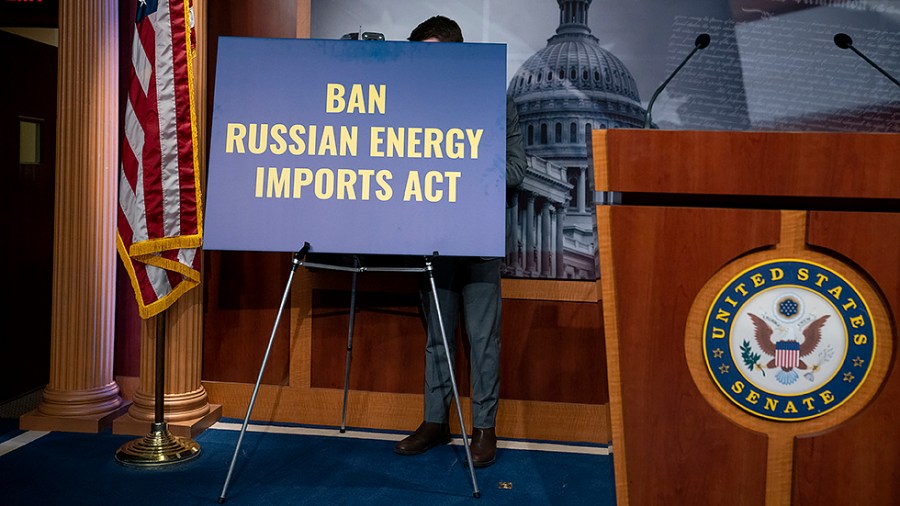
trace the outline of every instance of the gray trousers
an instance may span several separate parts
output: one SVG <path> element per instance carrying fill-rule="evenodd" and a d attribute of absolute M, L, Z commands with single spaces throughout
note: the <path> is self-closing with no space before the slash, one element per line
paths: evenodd
<path fill-rule="evenodd" d="M 452 361 L 455 363 L 455 337 L 460 307 L 462 311 L 470 348 L 472 419 L 473 428 L 495 428 L 499 393 L 501 291 L 500 286 L 500 258 L 485 259 L 474 257 L 436 257 L 431 264 Z M 447 423 L 452 390 L 447 360 L 430 284 L 423 289 L 422 297 L 427 326 L 424 402 L 424 419 L 428 422 Z M 462 380 L 457 378 L 458 385 Z"/>

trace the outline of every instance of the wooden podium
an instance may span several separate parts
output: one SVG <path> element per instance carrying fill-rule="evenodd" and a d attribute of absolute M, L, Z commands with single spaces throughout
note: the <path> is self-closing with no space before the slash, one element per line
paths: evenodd
<path fill-rule="evenodd" d="M 900 494 L 900 365 L 895 351 L 900 310 L 900 134 L 604 130 L 593 134 L 595 187 L 608 203 L 597 207 L 617 499 L 620 504 L 895 504 Z M 787 350 L 799 343 L 799 360 Z"/>

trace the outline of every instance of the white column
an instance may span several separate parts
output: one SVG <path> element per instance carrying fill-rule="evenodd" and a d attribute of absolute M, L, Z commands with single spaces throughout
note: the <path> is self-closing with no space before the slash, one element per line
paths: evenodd
<path fill-rule="evenodd" d="M 559 278 L 565 278 L 564 245 L 564 224 L 567 213 L 568 202 L 564 202 L 560 207 L 557 213 L 556 250 L 556 276 Z"/>
<path fill-rule="evenodd" d="M 59 25 L 57 138 L 50 366 L 49 382 L 43 393 L 43 400 L 37 409 L 23 416 L 19 423 L 23 429 L 87 432 L 98 432 L 108 425 L 124 404 L 113 376 L 115 309 L 117 187 L 118 167 L 118 76 L 118 3 L 101 0 L 86 0 L 82 2 L 60 2 Z"/>
<path fill-rule="evenodd" d="M 578 213 L 586 213 L 586 167 L 580 167 L 579 170 L 577 182 L 577 207 Z"/>
<path fill-rule="evenodd" d="M 531 273 L 535 271 L 535 263 L 534 252 L 536 240 L 535 221 L 536 223 L 535 208 L 535 194 L 529 193 L 527 197 L 526 218 L 525 224 L 526 230 L 525 261 L 525 269 L 527 273 Z"/>
<path fill-rule="evenodd" d="M 507 226 L 507 264 L 510 269 L 515 270 L 518 268 L 517 254 L 518 244 L 520 239 L 519 228 L 519 191 L 511 191 L 510 201 L 507 210 L 507 217 L 508 221 Z"/>
<path fill-rule="evenodd" d="M 551 249 L 551 214 L 552 204 L 549 200 L 544 202 L 541 211 L 541 242 L 540 265 L 541 273 L 543 277 L 552 277 L 550 261 Z"/>

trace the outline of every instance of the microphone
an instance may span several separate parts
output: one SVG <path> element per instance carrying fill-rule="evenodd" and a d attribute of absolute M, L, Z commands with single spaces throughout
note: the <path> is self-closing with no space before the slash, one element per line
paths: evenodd
<path fill-rule="evenodd" d="M 659 87 L 655 91 L 648 105 L 645 117 L 644 129 L 650 128 L 651 122 L 651 110 L 654 102 L 659 94 L 677 73 L 697 51 L 706 48 L 710 43 L 710 34 L 704 33 L 696 37 L 693 49 Z"/>
<path fill-rule="evenodd" d="M 834 35 L 834 42 L 836 46 L 842 49 L 849 49 L 859 56 L 870 65 L 881 73 L 898 86 L 900 86 L 900 82 L 871 60 L 853 46 L 853 42 L 851 37 L 845 33 L 838 33 Z"/>

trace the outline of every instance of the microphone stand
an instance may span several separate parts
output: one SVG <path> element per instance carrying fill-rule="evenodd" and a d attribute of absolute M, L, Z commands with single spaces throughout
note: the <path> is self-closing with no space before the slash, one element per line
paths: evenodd
<path fill-rule="evenodd" d="M 698 50 L 706 48 L 710 42 L 710 36 L 704 33 L 698 36 L 695 40 L 694 48 L 692 50 L 661 85 L 656 90 L 652 96 L 647 108 L 644 125 L 645 129 L 650 128 L 651 124 L 651 111 L 653 104 L 660 93 L 672 79 Z"/>
<path fill-rule="evenodd" d="M 853 42 L 851 37 L 844 33 L 839 33 L 834 36 L 834 43 L 840 48 L 845 49 L 849 49 L 855 53 L 870 65 L 881 73 L 899 87 L 900 87 L 900 82 L 878 65 L 853 46 Z"/>

